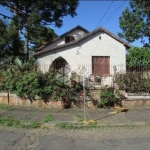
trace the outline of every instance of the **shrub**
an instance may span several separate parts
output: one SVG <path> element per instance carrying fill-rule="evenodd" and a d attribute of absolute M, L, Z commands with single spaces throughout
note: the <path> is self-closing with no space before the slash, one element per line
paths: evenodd
<path fill-rule="evenodd" d="M 100 102 L 103 107 L 107 107 L 114 106 L 114 105 L 117 101 L 117 100 L 113 92 L 111 91 L 109 91 L 105 90 L 106 91 L 102 91 L 100 94 L 100 99 L 101 101 Z"/>
<path fill-rule="evenodd" d="M 145 47 L 132 47 L 134 48 L 130 49 L 128 54 L 127 55 L 127 66 L 131 67 L 135 66 L 133 67 L 139 66 L 143 66 L 145 67 L 150 65 L 150 58 L 149 60 L 150 56 L 150 49 Z"/>
<path fill-rule="evenodd" d="M 51 100 L 55 100 L 61 95 L 56 93 L 56 90 L 59 86 L 60 88 L 64 87 L 63 83 L 59 82 L 55 77 L 55 72 L 51 70 L 44 74 L 40 71 L 36 65 L 30 65 L 28 64 L 21 68 L 19 67 L 21 66 L 13 65 L 9 65 L 1 68 L 0 72 L 0 76 L 2 77 L 0 84 L 0 90 L 7 91 L 11 91 L 9 92 L 13 93 L 22 98 L 33 100 L 34 100 L 36 95 L 45 100 L 49 99 L 51 96 Z"/>
<path fill-rule="evenodd" d="M 139 93 L 141 92 L 150 93 L 150 77 L 145 77 L 145 78 L 141 75 L 138 73 L 133 72 L 129 72 L 125 74 L 116 74 L 116 78 L 115 81 L 117 85 L 118 85 L 120 90 L 126 90 L 126 92 L 133 93 Z"/>
<path fill-rule="evenodd" d="M 69 108 L 71 105 L 71 100 L 72 96 L 78 87 L 73 87 L 73 88 L 66 85 L 62 82 L 57 79 L 55 70 L 53 69 L 50 70 L 44 74 L 44 73 L 40 71 L 37 65 L 37 64 L 29 62 L 24 62 L 24 64 L 21 60 L 17 59 L 16 60 L 16 65 L 15 63 L 7 65 L 1 64 L 0 67 L 1 67 L 0 72 L 0 90 L 5 91 L 9 91 L 24 99 L 30 99 L 31 101 L 35 100 L 36 95 L 37 96 L 44 100 L 46 102 L 50 100 L 52 100 L 50 101 L 56 100 L 61 97 L 62 100 L 64 104 L 64 107 Z"/>

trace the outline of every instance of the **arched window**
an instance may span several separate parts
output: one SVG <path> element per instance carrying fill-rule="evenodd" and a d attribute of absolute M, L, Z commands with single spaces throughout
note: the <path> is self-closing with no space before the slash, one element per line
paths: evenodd
<path fill-rule="evenodd" d="M 71 71 L 70 65 L 68 63 L 64 58 L 60 57 L 59 57 L 53 61 L 50 67 L 50 69 L 54 69 L 56 71 L 56 75 L 58 80 L 64 83 L 64 82 L 68 82 L 69 78 L 68 79 L 68 75 Z"/>

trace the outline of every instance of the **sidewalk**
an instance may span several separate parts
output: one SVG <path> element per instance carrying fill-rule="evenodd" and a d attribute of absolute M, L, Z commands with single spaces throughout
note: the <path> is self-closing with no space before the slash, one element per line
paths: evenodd
<path fill-rule="evenodd" d="M 74 122 L 76 121 L 76 117 L 77 115 L 83 117 L 84 119 L 84 114 L 83 109 L 67 109 L 69 110 L 61 109 L 48 109 L 40 108 L 26 107 L 22 107 L 18 106 L 11 110 L 4 110 L 0 109 L 0 117 L 9 116 L 13 117 L 14 119 L 29 120 L 34 120 L 40 122 L 42 122 L 43 119 L 46 114 L 50 114 L 53 115 L 53 121 L 49 122 L 52 124 L 54 124 L 60 122 Z M 97 121 L 98 125 L 125 125 L 129 124 L 140 125 L 144 125 L 148 123 L 150 123 L 150 108 L 136 108 L 134 109 L 130 109 L 126 112 L 125 113 L 111 114 L 109 113 L 114 111 L 114 109 L 87 109 L 87 114 L 86 112 L 87 120 L 93 120 Z"/>

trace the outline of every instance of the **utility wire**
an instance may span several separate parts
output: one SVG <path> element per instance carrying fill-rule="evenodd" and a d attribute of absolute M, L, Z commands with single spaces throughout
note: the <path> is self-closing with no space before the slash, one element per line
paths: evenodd
<path fill-rule="evenodd" d="M 112 0 L 111 4 L 109 6 L 104 14 L 100 20 L 95 28 L 96 29 L 99 25 L 105 16 L 112 5 L 114 1 L 115 0 Z M 97 46 L 96 46 L 92 54 L 95 52 Z M 81 53 L 80 52 L 80 54 L 81 54 Z"/>
<path fill-rule="evenodd" d="M 113 0 L 104 14 L 100 20 L 95 28 L 97 28 L 105 16 L 112 5 L 114 1 L 115 0 Z"/>
<path fill-rule="evenodd" d="M 124 0 L 122 4 L 121 2 L 121 4 L 110 17 L 102 24 L 102 26 L 115 14 L 122 6 L 126 1 L 127 0 Z M 93 55 L 95 51 L 97 46 L 96 46 L 94 50 L 93 51 L 92 55 Z M 114 2 L 113 0 L 111 4 Z M 99 21 L 98 25 L 100 23 Z M 108 8 L 107 11 L 109 10 Z M 111 5 L 110 4 L 110 6 L 111 6 Z M 110 7 L 109 6 L 109 8 L 110 8 Z M 105 14 L 106 14 L 106 13 L 105 12 Z"/>
<path fill-rule="evenodd" d="M 114 1 L 115 0 L 113 0 L 106 11 L 103 16 L 99 22 L 96 27 L 97 28 L 103 19 L 110 8 Z M 116 13 L 125 2 L 127 0 L 124 0 L 124 1 L 117 9 L 106 21 L 101 25 L 103 25 Z M 91 120 L 91 116 L 89 114 L 87 110 L 86 109 L 85 115 L 86 117 L 86 112 Z M 90 59 L 86 56 L 85 56 L 78 51 L 78 53 L 88 59 Z M 92 54 L 92 56 L 95 51 L 97 46 L 97 45 L 96 46 Z M 86 122 L 86 119 L 85 120 Z"/>
<path fill-rule="evenodd" d="M 123 2 L 115 11 L 102 25 L 102 26 L 115 14 L 122 6 L 126 1 L 126 0 L 123 1 Z M 115 1 L 113 0 L 112 2 L 106 11 L 101 19 L 96 27 L 97 28 L 100 23 L 105 16 L 108 11 L 113 3 Z M 90 59 L 86 56 L 80 53 L 80 49 L 78 52 L 78 54 L 83 56 L 84 57 L 89 60 L 92 60 Z M 92 51 L 92 55 L 93 55 L 96 49 L 97 45 L 96 46 L 93 52 Z"/>
<path fill-rule="evenodd" d="M 124 0 L 122 4 L 118 7 L 114 13 L 102 24 L 102 26 L 115 14 L 122 6 L 126 1 L 127 0 Z"/>

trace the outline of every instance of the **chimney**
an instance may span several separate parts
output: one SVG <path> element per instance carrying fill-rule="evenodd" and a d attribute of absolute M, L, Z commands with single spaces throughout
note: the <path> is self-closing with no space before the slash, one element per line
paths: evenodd
<path fill-rule="evenodd" d="M 42 46 L 45 45 L 51 41 L 46 40 L 42 40 L 41 43 Z"/>

